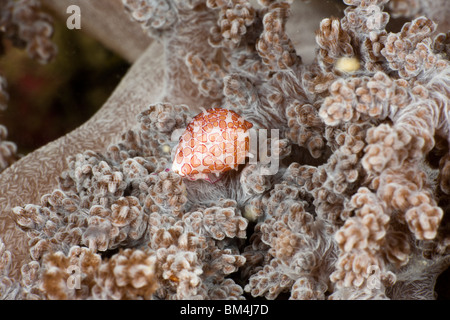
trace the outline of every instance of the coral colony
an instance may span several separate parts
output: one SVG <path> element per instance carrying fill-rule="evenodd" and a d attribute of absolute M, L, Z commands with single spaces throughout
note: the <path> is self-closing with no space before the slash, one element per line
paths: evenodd
<path fill-rule="evenodd" d="M 122 139 L 101 152 L 87 151 L 67 157 L 67 166 L 53 192 L 44 195 L 39 203 L 24 203 L 11 209 L 16 225 L 28 235 L 29 255 L 19 267 L 13 263 L 15 252 L 5 239 L 0 244 L 0 297 L 7 299 L 244 299 L 253 297 L 303 299 L 434 299 L 436 278 L 450 265 L 450 106 L 450 33 L 438 33 L 437 24 L 429 17 L 427 0 L 343 0 L 347 6 L 342 19 L 331 17 L 321 20 L 316 33 L 317 52 L 312 63 L 303 63 L 285 29 L 293 1 L 199 0 L 121 0 L 133 23 L 140 23 L 146 34 L 164 43 L 168 54 L 167 93 L 179 91 L 196 99 L 180 103 L 148 101 L 137 115 L 138 125 L 123 134 Z M 52 28 L 50 17 L 40 11 L 38 0 L 0 1 L 2 36 L 25 48 L 32 57 L 46 63 L 57 52 L 50 40 Z M 0 165 L 4 170 L 16 157 L 14 144 L 6 141 L 6 128 L 0 127 Z M 390 17 L 409 18 L 397 32 L 386 30 Z M 268 175 L 268 156 L 279 160 L 276 172 Z M 0 77 L 0 102 L 6 102 L 6 81 Z M 266 133 L 265 138 L 250 139 L 252 130 Z M 204 39 L 192 41 L 192 33 L 205 35 Z M 209 105 L 191 105 L 197 99 Z M 258 152 L 250 152 L 253 139 Z"/>

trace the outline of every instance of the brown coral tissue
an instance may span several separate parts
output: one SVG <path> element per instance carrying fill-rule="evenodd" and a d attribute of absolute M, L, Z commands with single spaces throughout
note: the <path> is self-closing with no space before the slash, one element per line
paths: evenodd
<path fill-rule="evenodd" d="M 422 0 L 343 0 L 344 11 L 316 21 L 315 58 L 307 64 L 297 53 L 296 33 L 289 26 L 303 27 L 295 6 L 309 5 L 307 1 L 188 0 L 121 0 L 120 17 L 126 16 L 122 26 L 133 25 L 144 30 L 137 38 L 151 37 L 165 49 L 163 56 L 136 60 L 142 80 L 123 83 L 118 87 L 140 112 L 103 120 L 122 124 L 127 128 L 111 135 L 96 127 L 97 141 L 109 141 L 103 150 L 86 149 L 65 155 L 65 165 L 57 179 L 42 178 L 35 186 L 45 188 L 38 201 L 23 201 L 5 209 L 0 226 L 0 299 L 287 299 L 300 300 L 409 299 L 446 299 L 444 276 L 450 265 L 450 33 L 443 29 L 441 6 Z M 195 180 L 171 170 L 180 137 L 197 114 L 213 107 L 233 110 L 253 125 L 257 147 L 236 169 L 217 173 L 217 181 Z M 51 41 L 52 27 L 50 16 L 41 11 L 39 0 L 0 1 L 0 36 L 27 50 L 30 57 L 46 63 L 57 53 Z M 7 129 L 0 124 L 0 173 L 14 176 L 31 174 L 35 169 L 25 172 L 15 171 L 16 146 L 7 139 Z M 141 87 L 149 79 L 163 88 L 154 101 L 143 99 Z M 15 253 L 11 231 L 26 237 L 27 254 Z M 221 138 L 206 125 L 197 141 L 220 143 Z M 0 77 L 0 110 L 5 108 L 8 96 L 5 78 Z M 208 147 L 194 145 L 179 152 L 201 156 Z M 61 141 L 62 145 L 82 145 L 87 135 Z M 125 106 L 112 95 L 111 100 L 116 114 Z M 392 16 L 403 24 L 394 28 L 389 22 Z M 152 74 L 156 65 L 162 63 L 163 72 Z M 51 157 L 40 165 L 56 163 Z"/>

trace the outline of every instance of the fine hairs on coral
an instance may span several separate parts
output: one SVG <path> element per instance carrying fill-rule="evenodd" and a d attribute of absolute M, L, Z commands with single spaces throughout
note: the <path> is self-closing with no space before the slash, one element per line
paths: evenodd
<path fill-rule="evenodd" d="M 313 61 L 305 63 L 297 52 L 299 31 L 308 19 L 302 14 L 322 1 L 242 0 L 121 0 L 120 14 L 128 14 L 123 26 L 137 26 L 143 30 L 138 39 L 150 38 L 165 51 L 157 57 L 153 45 L 135 62 L 138 82 L 120 84 L 125 99 L 110 98 L 115 110 L 94 123 L 105 148 L 95 149 L 95 145 L 64 154 L 65 166 L 58 174 L 58 179 L 41 182 L 47 187 L 36 201 L 21 200 L 3 214 L 11 220 L 0 235 L 0 299 L 247 299 L 251 298 L 312 300 L 355 299 L 433 299 L 446 297 L 438 289 L 439 277 L 450 265 L 450 110 L 450 33 L 441 12 L 450 12 L 447 0 L 345 0 L 332 2 L 343 11 L 315 21 L 315 48 Z M 48 62 L 57 52 L 51 40 L 52 23 L 50 17 L 40 11 L 39 0 L 1 1 L 0 37 L 8 38 L 40 62 Z M 243 143 L 239 154 L 242 161 L 223 169 L 223 163 L 199 163 L 200 153 L 235 155 L 237 160 L 238 149 L 225 152 L 226 144 L 206 144 L 207 133 L 235 135 L 230 129 L 275 132 L 258 141 L 258 152 L 252 155 L 244 141 L 230 139 L 225 142 Z M 0 169 L 7 178 L 33 173 L 12 171 L 30 158 L 17 162 L 16 146 L 7 140 L 7 129 L 0 124 Z M 27 253 L 21 254 L 14 250 L 12 231 L 26 235 Z M 93 133 L 81 126 L 79 139 L 63 139 L 62 146 L 85 142 Z M 8 97 L 6 79 L 0 76 L 0 109 L 5 109 Z M 151 100 L 144 98 L 148 82 L 159 90 Z M 277 157 L 276 173 L 271 171 L 270 157 Z M 208 172 L 220 176 L 214 181 L 203 179 Z M 98 123 L 120 128 L 107 132 Z M 229 122 L 214 126 L 220 115 Z M 50 155 L 45 166 L 57 162 Z"/>

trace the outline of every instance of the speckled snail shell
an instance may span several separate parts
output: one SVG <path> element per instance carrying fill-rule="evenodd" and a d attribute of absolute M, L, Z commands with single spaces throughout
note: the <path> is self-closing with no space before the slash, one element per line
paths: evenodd
<path fill-rule="evenodd" d="M 172 168 L 173 171 L 191 180 L 205 179 L 211 182 L 211 174 L 218 176 L 222 173 L 232 169 L 236 169 L 239 164 L 244 163 L 246 157 L 249 151 L 249 134 L 248 129 L 253 128 L 252 124 L 233 111 L 221 108 L 213 108 L 202 112 L 193 118 L 180 138 L 174 157 Z"/>

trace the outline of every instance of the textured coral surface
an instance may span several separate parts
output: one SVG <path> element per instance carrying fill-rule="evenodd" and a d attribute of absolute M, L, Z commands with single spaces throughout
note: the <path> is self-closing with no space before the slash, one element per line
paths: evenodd
<path fill-rule="evenodd" d="M 159 101 L 142 101 L 135 126 L 130 127 L 102 151 L 87 150 L 67 157 L 66 168 L 39 203 L 23 203 L 2 214 L 12 215 L 17 228 L 26 234 L 29 247 L 28 257 L 17 266 L 14 252 L 5 240 L 0 241 L 0 297 L 7 299 L 241 299 L 261 297 L 269 299 L 436 299 L 436 278 L 450 266 L 450 108 L 450 35 L 439 19 L 445 0 L 428 7 L 426 0 L 344 0 L 345 8 L 340 17 L 327 17 L 317 23 L 315 55 L 311 62 L 303 62 L 286 27 L 294 7 L 303 5 L 303 1 L 189 0 L 122 0 L 123 8 L 144 31 L 142 37 L 153 37 L 165 45 L 164 91 Z M 217 182 L 189 179 L 188 169 L 172 170 L 172 162 L 181 166 L 187 159 L 194 166 L 202 150 L 186 144 L 199 142 L 215 125 L 195 122 L 202 107 L 201 117 L 223 110 L 224 121 L 237 114 L 250 123 L 240 122 L 242 130 L 253 127 L 258 133 L 258 154 L 226 171 L 218 161 L 212 168 L 223 175 Z M 1 1 L 0 35 L 16 41 L 34 58 L 44 63 L 56 53 L 50 41 L 51 25 L 48 16 L 39 12 L 39 0 Z M 15 144 L 6 141 L 6 129 L 0 127 L 0 170 L 15 161 Z M 0 108 L 7 99 L 6 81 L 0 78 Z M 396 31 L 390 28 L 392 17 L 406 19 Z M 176 132 L 184 132 L 180 149 Z M 197 125 L 194 140 L 189 126 Z M 249 140 L 239 149 L 247 151 Z M 302 21 L 293 21 L 301 29 Z"/>

